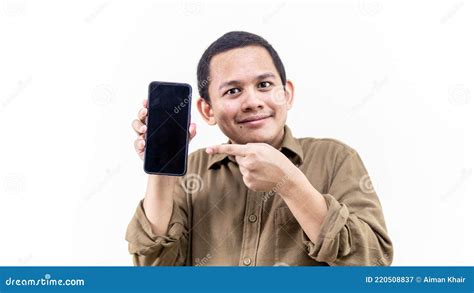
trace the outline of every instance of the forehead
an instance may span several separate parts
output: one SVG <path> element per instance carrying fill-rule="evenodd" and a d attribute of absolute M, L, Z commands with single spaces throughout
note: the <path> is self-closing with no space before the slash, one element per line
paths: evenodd
<path fill-rule="evenodd" d="M 211 84 L 217 87 L 219 83 L 224 82 L 230 79 L 235 80 L 241 80 L 243 81 L 258 75 L 264 72 L 272 72 L 278 77 L 278 73 L 271 57 L 267 50 L 265 48 L 258 46 L 248 46 L 246 47 L 233 49 L 216 55 L 211 59 L 210 68 Z"/>

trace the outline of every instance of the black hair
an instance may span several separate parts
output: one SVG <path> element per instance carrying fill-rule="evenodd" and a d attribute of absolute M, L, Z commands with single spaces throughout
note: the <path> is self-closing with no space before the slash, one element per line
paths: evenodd
<path fill-rule="evenodd" d="M 259 46 L 265 48 L 269 53 L 280 76 L 283 86 L 286 84 L 286 75 L 284 66 L 276 50 L 263 38 L 257 35 L 248 32 L 240 31 L 233 31 L 225 34 L 212 43 L 204 52 L 198 64 L 197 73 L 199 95 L 210 104 L 209 90 L 210 76 L 210 63 L 212 58 L 216 55 L 232 49 L 245 47 L 248 46 Z"/>

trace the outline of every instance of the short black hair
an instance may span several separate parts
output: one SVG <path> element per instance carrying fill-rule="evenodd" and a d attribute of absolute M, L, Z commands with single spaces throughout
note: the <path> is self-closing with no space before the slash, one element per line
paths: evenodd
<path fill-rule="evenodd" d="M 209 88 L 210 78 L 210 63 L 212 58 L 216 55 L 232 49 L 245 47 L 248 46 L 259 46 L 265 48 L 269 53 L 280 76 L 283 86 L 286 84 L 286 75 L 284 66 L 276 50 L 263 38 L 255 34 L 243 31 L 233 31 L 225 34 L 212 43 L 204 52 L 198 64 L 197 73 L 199 95 L 210 104 Z"/>

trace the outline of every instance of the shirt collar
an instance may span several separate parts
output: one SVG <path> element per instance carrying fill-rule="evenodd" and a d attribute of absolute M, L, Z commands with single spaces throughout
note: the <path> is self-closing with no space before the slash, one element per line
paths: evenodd
<path fill-rule="evenodd" d="M 303 150 L 298 140 L 294 138 L 289 127 L 286 124 L 284 127 L 284 136 L 280 150 L 280 151 L 296 165 L 301 165 L 303 161 Z M 214 154 L 216 155 L 211 155 L 208 164 L 208 170 L 216 165 L 222 164 L 230 160 L 231 161 L 235 162 L 235 158 L 226 154 Z M 230 140 L 226 143 L 231 143 Z"/>

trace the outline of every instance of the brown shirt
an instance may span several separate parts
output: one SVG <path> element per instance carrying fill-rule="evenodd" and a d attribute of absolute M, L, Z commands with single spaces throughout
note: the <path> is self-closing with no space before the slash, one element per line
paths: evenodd
<path fill-rule="evenodd" d="M 254 192 L 246 187 L 234 157 L 223 154 L 209 155 L 202 148 L 189 155 L 187 175 L 175 184 L 173 211 L 166 235 L 154 235 L 146 217 L 141 200 L 127 229 L 126 238 L 135 265 L 238 265 L 251 266 L 296 265 L 347 265 L 351 266 L 390 265 L 393 257 L 392 243 L 388 236 L 380 202 L 371 185 L 367 172 L 357 152 L 343 143 L 332 139 L 294 138 L 286 125 L 285 132 L 281 150 L 306 176 L 311 183 L 324 197 L 329 209 L 316 243 L 310 241 L 289 209 L 277 192 Z"/>

